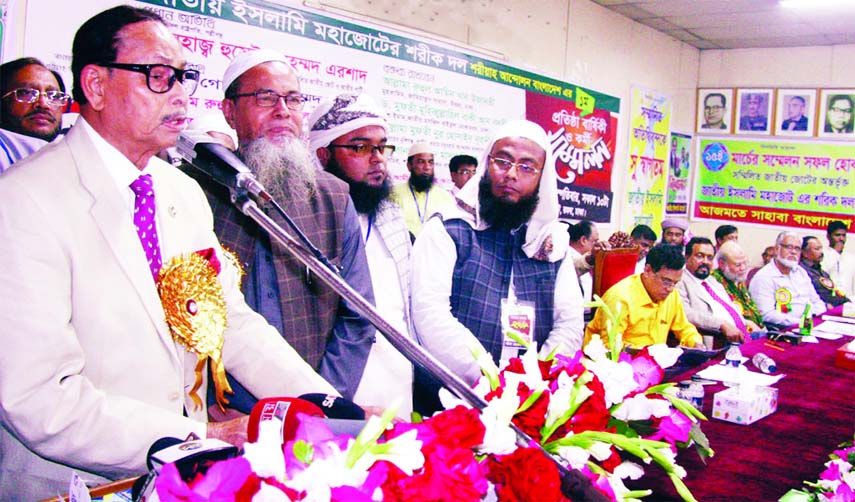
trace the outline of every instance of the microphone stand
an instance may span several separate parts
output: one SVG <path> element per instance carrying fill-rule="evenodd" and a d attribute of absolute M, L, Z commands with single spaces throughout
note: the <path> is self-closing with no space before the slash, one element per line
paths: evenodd
<path fill-rule="evenodd" d="M 478 395 L 461 379 L 422 347 L 400 332 L 385 320 L 374 307 L 357 292 L 339 275 L 332 269 L 324 265 L 321 260 L 298 242 L 264 212 L 258 206 L 243 189 L 230 187 L 232 201 L 239 210 L 254 221 L 321 280 L 349 303 L 353 310 L 371 322 L 388 341 L 412 363 L 424 369 L 462 399 L 478 410 L 483 410 L 487 405 L 486 401 Z M 511 422 L 510 427 L 515 431 L 520 445 L 530 447 L 535 446 L 557 465 L 562 482 L 562 490 L 572 500 L 608 501 L 607 497 L 592 487 L 591 481 L 578 471 L 570 470 L 551 455 L 540 445 Z"/>

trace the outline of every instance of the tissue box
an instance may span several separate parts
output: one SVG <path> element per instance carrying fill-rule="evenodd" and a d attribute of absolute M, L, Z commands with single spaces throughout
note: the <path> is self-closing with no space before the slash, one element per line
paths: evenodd
<path fill-rule="evenodd" d="M 855 353 L 849 342 L 839 348 L 836 353 L 835 365 L 846 369 L 855 370 Z"/>
<path fill-rule="evenodd" d="M 750 424 L 772 413 L 777 409 L 778 395 L 778 389 L 771 387 L 732 387 L 714 394 L 712 418 L 740 424 Z"/>

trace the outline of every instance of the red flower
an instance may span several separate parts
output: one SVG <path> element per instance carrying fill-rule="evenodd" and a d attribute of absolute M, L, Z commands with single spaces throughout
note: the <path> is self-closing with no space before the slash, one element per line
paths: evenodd
<path fill-rule="evenodd" d="M 532 448 L 519 448 L 513 454 L 500 456 L 491 456 L 488 462 L 489 471 L 488 478 L 496 486 L 496 493 L 500 502 L 523 502 L 558 501 L 565 500 L 560 491 L 560 476 L 556 465 L 539 450 Z"/>
<path fill-rule="evenodd" d="M 544 425 L 550 398 L 550 394 L 544 391 L 531 407 L 524 411 L 515 415 L 512 421 L 516 425 L 529 436 L 539 441 L 541 436 L 540 431 Z M 521 405 L 532 393 L 525 384 L 520 384 L 518 391 Z"/>
<path fill-rule="evenodd" d="M 460 405 L 452 409 L 443 412 L 425 420 L 424 425 L 431 428 L 439 438 L 445 439 L 444 443 L 449 446 L 470 449 L 482 444 L 486 430 L 480 419 L 480 414 L 478 410 Z"/>
<path fill-rule="evenodd" d="M 385 501 L 400 502 L 433 502 L 440 501 L 479 502 L 487 490 L 486 467 L 477 461 L 474 454 L 471 450 L 460 448 L 452 448 L 436 443 L 431 449 L 425 451 L 425 464 L 422 470 L 409 477 L 392 464 L 388 464 L 389 475 L 382 487 Z"/>

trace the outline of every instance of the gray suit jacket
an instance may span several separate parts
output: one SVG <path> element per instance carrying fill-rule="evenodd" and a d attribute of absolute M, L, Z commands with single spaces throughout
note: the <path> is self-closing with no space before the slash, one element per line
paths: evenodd
<path fill-rule="evenodd" d="M 678 283 L 677 288 L 688 320 L 700 330 L 721 333 L 720 325 L 724 322 L 734 324 L 731 317 L 723 318 L 714 316 L 713 301 L 697 279 L 689 276 L 689 271 L 684 271 L 683 279 Z M 706 279 L 717 295 L 725 301 L 730 301 L 729 297 L 723 287 L 713 278 Z M 739 313 L 740 309 L 731 302 L 731 306 Z"/>
<path fill-rule="evenodd" d="M 167 436 L 183 438 L 192 432 L 205 436 L 206 409 L 196 409 L 187 392 L 194 384 L 197 356 L 173 341 L 147 261 L 127 206 L 96 149 L 89 132 L 78 123 L 64 139 L 17 163 L 0 178 L 0 262 L 5 266 L 0 278 L 0 415 L 0 500 L 34 500 L 66 491 L 73 467 L 87 479 L 120 478 L 144 473 L 147 450 L 156 439 Z M 237 286 L 235 269 L 223 260 L 219 279 L 226 295 L 228 324 L 223 351 L 224 366 L 258 396 L 297 395 L 307 392 L 334 392 L 259 315 L 248 309 Z M 161 249 L 164 262 L 177 255 L 213 247 L 221 258 L 222 251 L 213 232 L 211 212 L 198 185 L 170 165 L 157 161 L 148 168 L 154 176 Z M 205 399 L 205 381 L 198 394 Z"/>

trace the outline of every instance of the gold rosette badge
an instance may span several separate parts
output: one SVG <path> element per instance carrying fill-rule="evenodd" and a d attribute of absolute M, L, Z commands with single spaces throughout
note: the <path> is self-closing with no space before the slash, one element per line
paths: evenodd
<path fill-rule="evenodd" d="M 217 404 L 222 409 L 229 402 L 224 393 L 234 393 L 226 378 L 222 357 L 222 350 L 226 325 L 226 305 L 224 293 L 218 279 L 220 264 L 213 249 L 208 249 L 197 252 L 176 256 L 160 269 L 158 280 L 158 289 L 168 325 L 174 339 L 188 350 L 197 354 L 198 360 L 195 370 L 195 383 L 189 394 L 197 410 L 204 406 L 197 392 L 201 386 L 206 362 L 210 359 Z"/>

